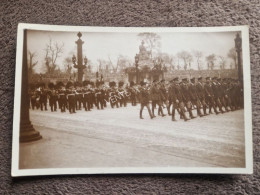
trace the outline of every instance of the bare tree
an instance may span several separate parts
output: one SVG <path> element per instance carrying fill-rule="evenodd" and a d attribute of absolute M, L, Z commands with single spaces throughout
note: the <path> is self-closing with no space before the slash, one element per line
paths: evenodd
<path fill-rule="evenodd" d="M 215 66 L 216 57 L 215 54 L 212 54 L 208 56 L 207 55 L 206 60 L 208 64 L 208 69 L 213 70 Z"/>
<path fill-rule="evenodd" d="M 101 72 L 105 72 L 103 71 L 108 72 L 109 72 L 110 69 L 113 69 L 111 65 L 112 64 L 113 66 L 112 62 L 111 62 L 107 60 L 101 59 L 97 59 L 98 63 L 98 71 Z"/>
<path fill-rule="evenodd" d="M 131 61 L 128 57 L 121 55 L 119 55 L 117 59 L 117 63 L 118 71 L 122 71 L 121 72 L 125 70 L 127 67 L 131 66 L 132 62 Z"/>
<path fill-rule="evenodd" d="M 155 50 L 159 50 L 160 46 L 161 46 L 160 43 L 160 36 L 158 34 L 154 33 L 139 33 L 138 35 L 143 42 L 144 40 L 144 42 L 147 46 L 151 54 L 151 59 L 153 56 L 153 54 Z"/>
<path fill-rule="evenodd" d="M 62 54 L 63 52 L 64 43 L 60 44 L 56 43 L 58 42 L 53 43 L 51 38 L 49 38 L 49 42 L 46 46 L 45 51 L 45 64 L 47 68 L 47 73 L 53 73 L 55 70 L 57 66 L 56 61 L 60 56 L 61 52 Z"/>
<path fill-rule="evenodd" d="M 183 52 L 180 52 L 177 54 L 179 58 L 183 60 L 184 64 L 184 70 L 187 70 L 189 64 L 190 67 L 190 63 L 191 63 L 193 59 L 191 54 L 190 53 L 186 51 L 181 51 Z"/>
<path fill-rule="evenodd" d="M 109 55 L 108 58 L 109 66 L 112 68 L 113 72 L 113 73 L 117 73 L 119 65 L 118 60 L 119 62 L 119 58 L 118 57 L 117 61 L 116 65 L 114 65 Z"/>
<path fill-rule="evenodd" d="M 223 56 L 218 56 L 220 60 L 220 69 L 224 70 L 226 67 L 226 58 Z"/>
<path fill-rule="evenodd" d="M 227 56 L 233 60 L 235 65 L 235 69 L 237 69 L 237 54 L 235 48 L 231 48 L 229 51 Z"/>
<path fill-rule="evenodd" d="M 200 51 L 196 50 L 193 52 L 195 57 L 196 57 L 197 65 L 198 70 L 201 70 L 202 69 L 201 64 L 201 58 L 203 57 L 203 53 Z"/>
<path fill-rule="evenodd" d="M 162 59 L 163 63 L 163 66 L 168 67 L 171 71 L 175 69 L 175 63 L 176 59 L 175 56 L 171 55 L 170 55 L 167 53 L 158 53 L 156 57 Z"/>
<path fill-rule="evenodd" d="M 37 56 L 35 52 L 32 53 L 31 51 L 28 51 L 28 58 L 29 56 L 28 63 L 28 73 L 29 75 L 33 74 L 34 70 L 32 69 L 37 65 L 38 61 L 36 61 L 35 63 L 34 58 Z"/>

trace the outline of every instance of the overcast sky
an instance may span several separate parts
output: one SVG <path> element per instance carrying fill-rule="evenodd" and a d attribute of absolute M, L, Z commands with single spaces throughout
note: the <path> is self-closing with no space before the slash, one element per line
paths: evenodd
<path fill-rule="evenodd" d="M 218 56 L 220 55 L 226 57 L 228 52 L 234 45 L 234 39 L 237 32 L 213 32 L 203 33 L 199 32 L 193 33 L 188 32 L 182 33 L 171 32 L 173 33 L 157 33 L 161 38 L 161 51 L 175 56 L 179 52 L 185 50 L 191 52 L 195 50 L 202 51 L 204 68 L 206 68 L 205 57 L 213 53 Z M 110 57 L 113 63 L 116 63 L 117 57 L 120 55 L 126 56 L 134 62 L 134 57 L 139 51 L 139 46 L 141 43 L 138 33 L 119 33 L 113 32 L 109 33 L 107 32 L 103 33 L 99 32 L 96 33 L 92 32 L 83 32 L 81 38 L 84 42 L 83 47 L 83 55 L 90 59 L 93 65 L 93 70 L 95 71 L 98 64 L 97 59 L 101 59 L 108 60 L 108 56 Z M 60 44 L 64 43 L 64 48 L 60 58 L 57 59 L 57 63 L 62 70 L 64 67 L 64 59 L 77 53 L 75 41 L 78 39 L 77 34 L 79 32 L 63 32 L 41 31 L 30 30 L 28 33 L 28 50 L 36 53 L 35 61 L 39 61 L 34 70 L 39 73 L 45 71 L 44 66 L 45 51 L 44 50 L 50 38 L 55 42 Z M 192 69 L 197 69 L 195 58 L 192 64 Z M 227 58 L 227 67 L 229 67 L 231 61 Z"/>

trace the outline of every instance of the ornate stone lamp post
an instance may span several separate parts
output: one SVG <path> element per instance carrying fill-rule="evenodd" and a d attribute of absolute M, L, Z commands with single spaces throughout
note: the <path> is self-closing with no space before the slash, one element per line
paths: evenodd
<path fill-rule="evenodd" d="M 83 57 L 82 50 L 82 46 L 84 42 L 84 41 L 81 40 L 81 38 L 82 34 L 80 32 L 76 35 L 80 38 L 75 42 L 77 44 L 77 60 L 76 58 L 74 54 L 72 58 L 73 65 L 74 63 L 74 68 L 78 69 L 78 82 L 82 82 L 83 74 L 83 69 L 85 69 L 87 64 L 88 59 L 87 61 L 86 55 L 84 59 L 84 63 L 83 65 L 83 60 L 82 55 Z M 76 59 L 77 61 L 77 62 L 76 64 Z"/>
<path fill-rule="evenodd" d="M 29 115 L 29 103 L 28 84 L 28 76 L 27 57 L 27 32 L 28 31 L 24 30 L 24 34 L 23 51 L 22 73 L 22 78 L 21 97 L 21 103 L 20 122 L 20 142 L 29 142 L 38 140 L 42 138 L 42 137 L 38 131 L 36 131 L 31 123 Z"/>
<path fill-rule="evenodd" d="M 236 35 L 236 38 L 234 39 L 235 43 L 235 46 L 237 54 L 238 70 L 238 78 L 240 83 L 243 84 L 242 68 L 241 65 L 241 52 L 242 40 L 238 32 Z"/>
<path fill-rule="evenodd" d="M 139 81 L 139 68 L 138 70 L 139 63 L 138 65 L 139 60 L 139 56 L 137 53 L 135 56 L 135 60 L 136 74 L 136 82 L 138 85 Z"/>

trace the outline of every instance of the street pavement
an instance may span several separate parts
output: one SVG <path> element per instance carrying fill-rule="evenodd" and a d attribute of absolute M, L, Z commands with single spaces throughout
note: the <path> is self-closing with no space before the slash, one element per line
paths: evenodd
<path fill-rule="evenodd" d="M 218 115 L 212 114 L 208 116 L 194 119 L 185 122 L 176 116 L 177 122 L 172 122 L 170 116 L 163 117 L 159 116 L 151 120 L 146 109 L 143 113 L 144 119 L 139 119 L 139 113 L 140 105 L 132 106 L 130 104 L 126 107 L 116 108 L 113 109 L 109 107 L 102 110 L 95 109 L 87 112 L 83 110 L 79 110 L 75 114 L 56 112 L 36 110 L 30 110 L 30 115 L 31 121 L 36 130 L 40 132 L 44 139 L 33 142 L 20 144 L 20 158 L 19 169 L 50 168 L 66 168 L 121 167 L 231 167 L 245 167 L 244 110 L 239 110 Z"/>

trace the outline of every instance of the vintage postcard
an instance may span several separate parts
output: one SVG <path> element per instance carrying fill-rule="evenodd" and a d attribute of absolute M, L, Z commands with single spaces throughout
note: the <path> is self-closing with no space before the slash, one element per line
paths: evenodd
<path fill-rule="evenodd" d="M 167 173 L 196 173 L 249 174 L 253 173 L 252 144 L 252 126 L 249 39 L 248 26 L 221 27 L 150 28 L 138 27 L 91 27 L 19 24 L 18 28 L 13 129 L 12 176 L 75 174 Z"/>

